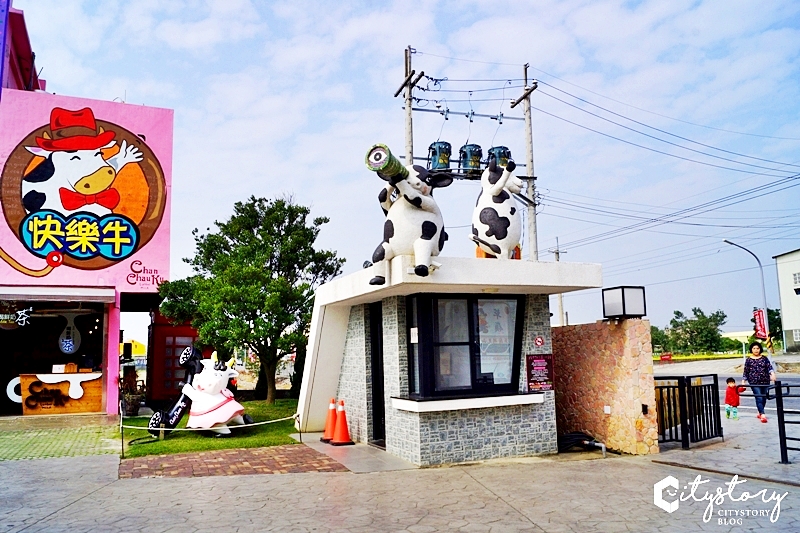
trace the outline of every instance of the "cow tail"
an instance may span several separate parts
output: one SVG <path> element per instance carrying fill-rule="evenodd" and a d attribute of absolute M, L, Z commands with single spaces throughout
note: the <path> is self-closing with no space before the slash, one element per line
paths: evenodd
<path fill-rule="evenodd" d="M 16 270 L 26 275 L 34 277 L 43 277 L 49 274 L 53 270 L 54 266 L 46 265 L 44 268 L 37 270 L 30 269 L 22 265 L 1 248 L 0 249 L 0 257 Z"/>

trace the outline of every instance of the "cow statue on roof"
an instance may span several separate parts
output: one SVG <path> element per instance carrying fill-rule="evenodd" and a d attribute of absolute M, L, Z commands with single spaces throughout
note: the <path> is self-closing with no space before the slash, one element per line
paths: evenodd
<path fill-rule="evenodd" d="M 522 181 L 511 174 L 517 165 L 510 159 L 504 168 L 498 165 L 495 157 L 490 157 L 488 166 L 481 175 L 481 188 L 472 219 L 472 233 L 470 237 L 486 255 L 503 259 L 510 259 L 520 244 L 522 226 L 520 213 L 513 194 L 521 192 Z"/>
<path fill-rule="evenodd" d="M 414 255 L 414 274 L 422 277 L 429 276 L 432 257 L 438 256 L 448 238 L 441 212 L 432 195 L 435 188 L 449 186 L 453 178 L 445 173 L 435 173 L 417 165 L 402 166 L 385 145 L 378 144 L 371 148 L 366 157 L 367 166 L 388 182 L 379 194 L 378 199 L 386 217 L 382 241 L 373 254 L 374 276 L 369 283 L 373 285 L 385 285 L 388 272 L 388 262 L 394 257 L 400 255 Z"/>

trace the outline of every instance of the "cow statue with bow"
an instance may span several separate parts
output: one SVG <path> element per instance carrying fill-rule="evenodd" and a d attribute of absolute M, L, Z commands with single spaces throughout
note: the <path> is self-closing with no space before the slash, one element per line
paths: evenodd
<path fill-rule="evenodd" d="M 432 257 L 438 256 L 448 238 L 441 212 L 432 195 L 435 188 L 449 186 L 453 178 L 445 173 L 433 173 L 418 165 L 402 166 L 385 145 L 379 144 L 371 148 L 366 158 L 367 167 L 388 183 L 380 192 L 378 198 L 385 215 L 383 240 L 373 254 L 374 276 L 369 282 L 372 286 L 386 284 L 389 260 L 398 255 L 414 255 L 414 274 L 423 277 L 429 275 Z"/>
<path fill-rule="evenodd" d="M 232 357 L 227 363 L 218 360 L 216 351 L 211 358 L 200 361 L 203 366 L 202 371 L 194 375 L 190 383 L 183 384 L 182 393 L 192 401 L 186 428 L 207 429 L 219 435 L 227 435 L 231 433 L 228 424 L 245 425 L 244 407 L 234 400 L 233 394 L 227 387 L 229 380 L 238 376 L 238 372 L 232 368 L 234 360 Z"/>
<path fill-rule="evenodd" d="M 117 153 L 106 159 L 103 151 L 116 146 L 115 133 L 97 125 L 91 108 L 73 111 L 54 107 L 51 113 L 50 128 L 35 139 L 37 145 L 26 147 L 27 151 L 45 159 L 22 179 L 22 204 L 28 213 L 44 210 L 51 210 L 66 215 L 79 211 L 92 213 L 98 216 L 109 215 L 120 202 L 120 194 L 111 186 L 120 170 L 127 164 L 142 161 L 141 151 L 123 140 Z"/>
<path fill-rule="evenodd" d="M 484 253 L 502 259 L 510 259 L 515 249 L 520 243 L 522 223 L 520 213 L 516 201 L 512 195 L 521 192 L 522 181 L 510 173 L 517 167 L 513 161 L 509 160 L 505 168 L 499 166 L 495 157 L 490 157 L 488 166 L 481 175 L 481 190 L 473 213 L 471 238 Z"/>

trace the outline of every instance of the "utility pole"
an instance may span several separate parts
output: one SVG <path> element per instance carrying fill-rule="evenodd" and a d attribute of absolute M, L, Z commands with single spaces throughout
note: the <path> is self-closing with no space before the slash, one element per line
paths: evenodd
<path fill-rule="evenodd" d="M 524 65 L 524 74 L 525 90 L 521 97 L 512 101 L 510 107 L 513 109 L 519 102 L 524 102 L 525 131 L 527 150 L 527 159 L 528 181 L 526 191 L 526 195 L 529 201 L 527 205 L 528 233 L 529 261 L 538 261 L 538 244 L 536 220 L 535 187 L 535 179 L 533 156 L 533 138 L 530 99 L 530 94 L 536 89 L 538 85 L 534 80 L 530 86 L 528 86 L 528 71 L 529 63 Z"/>
<path fill-rule="evenodd" d="M 413 165 L 413 136 L 412 113 L 412 87 L 407 84 L 414 73 L 411 64 L 411 46 L 409 45 L 405 51 L 405 73 L 406 77 L 405 106 L 406 113 L 405 122 L 405 131 L 406 165 Z"/>
<path fill-rule="evenodd" d="M 566 324 L 565 316 L 563 306 L 563 293 L 558 293 L 557 298 L 558 302 L 559 324 L 561 326 L 567 325 Z M 560 262 L 560 254 L 567 252 L 562 252 L 559 247 L 558 241 L 558 237 L 556 237 L 556 247 L 554 250 L 550 250 L 554 253 L 556 262 Z"/>
<path fill-rule="evenodd" d="M 396 98 L 405 88 L 405 96 L 404 94 L 406 116 L 405 121 L 405 165 L 413 165 L 413 136 L 412 113 L 412 92 L 413 88 L 425 74 L 423 70 L 413 79 L 415 72 L 412 68 L 411 63 L 411 56 L 414 50 L 410 45 L 405 50 L 405 79 L 394 95 Z"/>

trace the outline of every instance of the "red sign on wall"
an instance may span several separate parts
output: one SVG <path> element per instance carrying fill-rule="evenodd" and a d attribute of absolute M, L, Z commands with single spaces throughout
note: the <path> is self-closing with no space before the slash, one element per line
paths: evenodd
<path fill-rule="evenodd" d="M 553 390 L 553 358 L 552 354 L 528 354 L 526 357 L 526 377 L 528 385 L 528 391 L 531 392 Z"/>
<path fill-rule="evenodd" d="M 754 337 L 761 339 L 767 339 L 768 334 L 767 329 L 765 315 L 765 311 L 762 309 L 758 309 L 753 312 L 755 323 L 755 330 Z"/>

